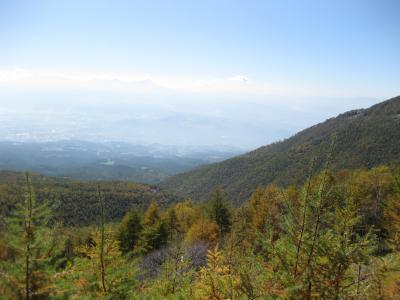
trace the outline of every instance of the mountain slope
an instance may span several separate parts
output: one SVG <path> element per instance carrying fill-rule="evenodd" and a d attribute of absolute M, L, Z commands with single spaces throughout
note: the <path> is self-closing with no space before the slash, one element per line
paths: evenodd
<path fill-rule="evenodd" d="M 391 162 L 399 162 L 400 158 L 400 97 L 396 97 L 373 106 L 368 109 L 353 110 L 306 129 L 287 139 L 258 149 L 240 156 L 193 170 L 168 179 L 161 185 L 166 189 L 184 197 L 190 197 L 195 200 L 202 200 L 207 199 L 214 188 L 219 184 L 224 189 L 230 201 L 237 203 L 244 201 L 257 186 L 264 185 L 274 182 L 282 185 L 295 184 L 304 181 L 308 175 L 312 158 L 316 159 L 316 172 L 322 168 L 326 159 L 326 153 L 330 147 L 333 134 L 337 136 L 335 151 L 333 155 L 332 168 L 337 169 L 359 167 L 370 167 Z"/>
<path fill-rule="evenodd" d="M 55 219 L 66 225 L 81 225 L 96 224 L 99 219 L 99 205 L 97 197 L 97 188 L 99 184 L 105 198 L 106 208 L 106 219 L 109 221 L 117 221 L 121 219 L 127 211 L 134 207 L 141 208 L 145 208 L 153 200 L 158 202 L 161 206 L 166 205 L 172 201 L 172 197 L 160 191 L 156 186 L 144 184 L 118 181 L 96 181 L 96 182 L 72 180 L 71 179 L 50 177 L 36 174 L 31 174 L 31 178 L 34 190 L 38 201 L 47 200 L 54 208 Z M 7 215 L 15 207 L 16 203 L 23 201 L 25 189 L 25 178 L 24 173 L 9 171 L 0 171 L 0 221 L 4 215 Z"/>

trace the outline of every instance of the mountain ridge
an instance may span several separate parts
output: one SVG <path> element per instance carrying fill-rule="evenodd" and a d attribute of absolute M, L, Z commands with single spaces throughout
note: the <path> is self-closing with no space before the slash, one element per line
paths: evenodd
<path fill-rule="evenodd" d="M 225 190 L 229 200 L 234 203 L 242 203 L 257 186 L 263 186 L 273 182 L 282 185 L 299 184 L 304 181 L 309 173 L 311 159 L 315 159 L 315 171 L 321 170 L 324 164 L 333 133 L 337 135 L 336 149 L 333 158 L 332 165 L 333 169 L 355 168 L 364 167 L 369 168 L 381 164 L 400 161 L 400 96 L 398 96 L 374 105 L 366 109 L 357 109 L 346 112 L 303 130 L 286 139 L 259 148 L 249 152 L 221 162 L 201 167 L 191 171 L 176 175 L 164 181 L 161 185 L 165 189 L 182 197 L 187 197 L 197 201 L 206 200 L 218 184 Z"/>

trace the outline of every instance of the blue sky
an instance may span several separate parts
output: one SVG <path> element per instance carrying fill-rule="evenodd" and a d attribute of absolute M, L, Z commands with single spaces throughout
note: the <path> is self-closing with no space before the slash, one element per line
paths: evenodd
<path fill-rule="evenodd" d="M 327 116 L 325 102 L 331 108 L 336 99 L 340 99 L 332 113 L 359 106 L 365 106 L 400 94 L 400 0 L 364 0 L 304 1 L 300 0 L 228 1 L 211 0 L 191 1 L 106 1 L 96 0 L 40 1 L 0 0 L 0 102 L 12 101 L 18 91 L 25 91 L 25 102 L 41 97 L 36 93 L 52 91 L 53 98 L 71 91 L 90 92 L 93 97 L 103 92 L 113 92 L 112 101 L 120 94 L 131 94 L 138 102 L 145 96 L 156 103 L 175 96 L 186 101 L 200 101 L 217 98 L 228 103 L 234 99 L 243 99 L 277 105 L 282 102 L 293 110 L 311 103 L 311 110 L 318 106 L 315 117 L 308 120 L 303 126 Z"/>
<path fill-rule="evenodd" d="M 35 1 L 1 0 L 0 8 L 0 68 L 5 69 L 21 68 L 34 69 L 76 69 L 163 75 L 168 76 L 188 76 L 198 78 L 227 78 L 231 76 L 243 75 L 257 81 L 264 81 L 284 86 L 326 87 L 327 91 L 339 89 L 352 95 L 386 97 L 398 90 L 400 61 L 398 52 L 400 48 L 400 2 L 395 0 L 293 1 L 135 1 Z"/>

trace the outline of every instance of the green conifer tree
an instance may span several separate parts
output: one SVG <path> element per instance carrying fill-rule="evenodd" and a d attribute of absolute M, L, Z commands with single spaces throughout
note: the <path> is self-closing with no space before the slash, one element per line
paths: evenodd
<path fill-rule="evenodd" d="M 100 242 L 99 249 L 100 253 L 99 257 L 100 265 L 101 271 L 100 269 L 101 284 L 103 292 L 105 295 L 107 292 L 106 281 L 105 276 L 106 272 L 105 267 L 105 259 L 104 255 L 105 241 L 105 201 L 104 197 L 101 192 L 100 185 L 98 185 L 97 193 L 100 209 L 100 223 L 99 227 L 100 233 Z"/>
<path fill-rule="evenodd" d="M 25 173 L 25 180 L 26 187 L 25 194 L 25 198 L 22 203 L 18 203 L 14 212 L 11 217 L 6 218 L 6 241 L 12 252 L 12 257 L 4 261 L 0 261 L 0 285 L 4 286 L 3 292 L 9 293 L 9 298 L 28 299 L 37 299 L 45 297 L 52 292 L 52 285 L 51 276 L 55 271 L 54 259 L 60 249 L 60 245 L 59 241 L 60 235 L 48 227 L 52 214 L 48 203 L 43 200 L 40 204 L 36 200 L 35 193 L 30 178 L 29 173 Z"/>
<path fill-rule="evenodd" d="M 143 228 L 142 223 L 141 217 L 138 211 L 136 210 L 132 210 L 126 214 L 120 224 L 118 229 L 117 238 L 119 242 L 119 246 L 122 253 L 126 254 L 134 250 L 141 236 Z"/>
<path fill-rule="evenodd" d="M 222 189 L 218 186 L 213 193 L 211 197 L 209 206 L 208 211 L 210 219 L 217 223 L 219 227 L 222 234 L 228 233 L 230 229 L 232 224 L 231 217 L 231 213 L 227 203 L 224 197 Z"/>
<path fill-rule="evenodd" d="M 153 201 L 148 208 L 145 214 L 143 224 L 143 230 L 139 241 L 136 248 L 136 253 L 145 253 L 155 249 L 158 249 L 167 244 L 168 238 L 168 230 L 167 225 L 165 221 L 161 216 L 159 207 L 157 203 Z"/>

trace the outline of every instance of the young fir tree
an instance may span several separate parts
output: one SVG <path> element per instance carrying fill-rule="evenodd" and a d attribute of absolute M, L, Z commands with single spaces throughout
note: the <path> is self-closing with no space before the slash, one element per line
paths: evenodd
<path fill-rule="evenodd" d="M 104 294 L 108 293 L 107 292 L 106 282 L 105 275 L 106 274 L 105 265 L 104 249 L 105 245 L 105 201 L 104 197 L 101 192 L 100 185 L 98 185 L 97 193 L 100 209 L 100 223 L 99 227 L 100 235 L 99 252 L 100 252 L 99 256 L 100 270 L 101 286 Z"/>
<path fill-rule="evenodd" d="M 218 186 L 211 196 L 210 202 L 208 210 L 209 215 L 210 219 L 217 223 L 219 227 L 222 234 L 223 235 L 229 232 L 230 228 L 232 224 L 231 219 L 231 213 L 227 203 L 224 197 L 222 189 Z"/>
<path fill-rule="evenodd" d="M 228 273 L 231 274 L 229 283 L 229 287 L 231 291 L 232 299 L 256 299 L 261 298 L 267 294 L 264 289 L 265 283 L 270 281 L 268 277 L 268 270 L 264 267 L 262 255 L 255 254 L 254 247 L 248 246 L 242 246 L 243 238 L 237 235 L 237 232 L 233 227 L 231 232 L 224 244 L 223 253 L 224 262 L 228 270 Z"/>
<path fill-rule="evenodd" d="M 135 260 L 127 260 L 120 251 L 121 243 L 114 237 L 119 236 L 114 231 L 111 225 L 107 225 L 105 221 L 106 210 L 104 197 L 99 184 L 97 190 L 97 197 L 99 208 L 99 223 L 97 227 L 91 235 L 89 241 L 78 246 L 75 252 L 79 254 L 58 277 L 57 285 L 58 289 L 58 295 L 65 297 L 63 298 L 74 296 L 78 299 L 88 297 L 111 299 L 126 299 L 133 295 L 134 289 L 136 287 L 137 265 Z"/>
<path fill-rule="evenodd" d="M 305 299 L 319 298 L 326 299 L 339 299 L 355 297 L 362 299 L 361 289 L 357 293 L 358 268 L 369 263 L 369 258 L 374 246 L 374 237 L 369 233 L 359 236 L 357 229 L 361 221 L 357 205 L 352 196 L 350 187 L 335 189 L 333 177 L 324 171 L 321 175 L 313 178 L 305 184 L 303 197 L 300 208 L 294 209 L 289 209 L 281 223 L 282 233 L 279 239 L 272 243 L 267 239 L 265 245 L 267 250 L 268 262 L 275 271 L 271 282 L 282 288 L 276 290 L 276 295 L 284 295 L 289 298 L 299 296 Z M 337 194 L 336 190 L 344 190 L 345 192 Z M 321 192 L 321 185 L 325 186 Z"/>
<path fill-rule="evenodd" d="M 143 229 L 141 217 L 137 210 L 132 210 L 125 215 L 119 226 L 117 236 L 118 241 L 121 252 L 124 254 L 134 251 L 134 250 L 138 243 Z"/>
<path fill-rule="evenodd" d="M 226 263 L 224 257 L 223 252 L 219 250 L 217 246 L 213 250 L 209 250 L 207 256 L 207 266 L 201 268 L 199 272 L 199 279 L 198 279 L 195 292 L 198 299 L 235 299 L 236 297 L 235 293 L 232 288 L 232 285 L 236 283 L 237 277 L 235 277 L 232 271 Z"/>
<path fill-rule="evenodd" d="M 165 221 L 161 216 L 159 207 L 157 203 L 153 201 L 148 208 L 145 214 L 143 222 L 143 228 L 141 236 L 136 248 L 135 253 L 146 253 L 153 250 L 158 249 L 165 245 L 168 240 L 168 230 L 167 225 Z"/>
<path fill-rule="evenodd" d="M 26 183 L 25 198 L 22 203 L 18 203 L 12 216 L 6 219 L 6 240 L 12 252 L 11 256 L 8 260 L 0 261 L 0 285 L 3 286 L 2 291 L 4 297 L 23 299 L 38 299 L 46 297 L 53 292 L 52 276 L 55 272 L 55 258 L 59 250 L 59 241 L 60 235 L 48 227 L 49 222 L 52 214 L 48 204 L 44 200 L 40 203 L 37 202 L 29 174 L 25 173 L 25 179 Z"/>
<path fill-rule="evenodd" d="M 170 207 L 167 212 L 165 219 L 168 230 L 169 235 L 169 239 L 172 240 L 179 238 L 181 238 L 182 233 L 182 229 L 181 229 L 175 207 Z"/>
<path fill-rule="evenodd" d="M 286 200 L 287 212 L 283 217 L 281 225 L 282 231 L 280 237 L 275 241 L 265 239 L 269 262 L 275 271 L 273 281 L 282 288 L 276 291 L 276 295 L 283 295 L 288 298 L 297 298 L 311 299 L 315 298 L 330 299 L 340 299 L 345 298 L 352 294 L 357 276 L 354 271 L 359 266 L 366 263 L 372 247 L 370 235 L 366 233 L 362 238 L 356 233 L 360 220 L 358 208 L 348 186 L 335 189 L 335 179 L 329 170 L 334 146 L 333 142 L 324 171 L 320 175 L 309 179 L 304 186 L 302 199 L 299 203 L 299 207 L 292 207 L 291 202 Z M 337 191 L 346 191 L 341 193 Z"/>
<path fill-rule="evenodd" d="M 91 242 L 78 245 L 75 250 L 78 255 L 57 278 L 57 295 L 66 299 L 131 299 L 137 284 L 138 269 L 136 260 L 128 259 L 121 253 L 118 242 L 115 238 L 115 233 L 110 225 L 104 226 L 104 234 L 98 229 L 92 233 Z M 104 278 L 106 293 L 104 291 L 102 283 L 102 278 Z M 100 250 L 103 243 L 103 251 Z M 104 274 L 101 273 L 104 267 Z"/>

